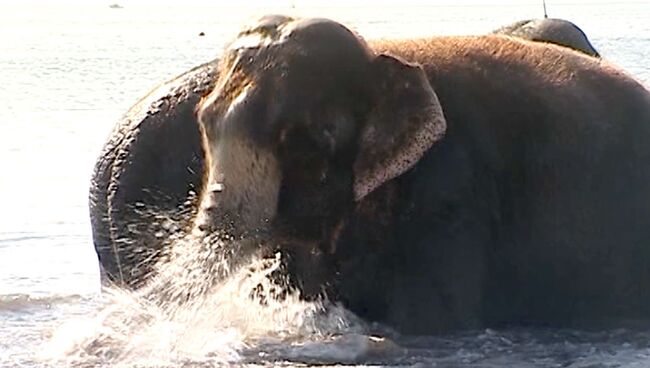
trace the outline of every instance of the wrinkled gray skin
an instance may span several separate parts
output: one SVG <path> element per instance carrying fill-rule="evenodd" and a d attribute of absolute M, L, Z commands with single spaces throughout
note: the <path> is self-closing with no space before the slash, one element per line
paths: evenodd
<path fill-rule="evenodd" d="M 524 20 L 501 28 L 492 33 L 508 35 L 540 42 L 546 42 L 568 47 L 594 57 L 600 57 L 600 55 L 592 45 L 583 31 L 573 23 L 563 19 L 546 18 L 544 19 Z"/>
<path fill-rule="evenodd" d="M 204 154 L 200 142 L 200 135 L 194 109 L 201 97 L 213 88 L 218 60 L 199 66 L 157 87 L 133 106 L 115 126 L 96 163 L 91 181 L 89 202 L 94 245 L 100 261 L 103 281 L 135 287 L 145 280 L 158 256 L 166 238 L 173 229 L 169 230 L 169 220 L 179 225 L 194 212 L 202 184 L 204 168 Z M 166 220 L 155 217 L 172 216 Z"/>
<path fill-rule="evenodd" d="M 187 225 L 215 234 L 230 232 L 255 242 L 286 257 L 286 270 L 306 298 L 323 292 L 364 319 L 385 324 L 405 333 L 428 334 L 462 329 L 534 324 L 561 327 L 589 327 L 620 326 L 624 320 L 648 320 L 650 308 L 650 235 L 650 92 L 617 68 L 567 48 L 502 36 L 447 37 L 367 43 L 339 24 L 328 20 L 297 20 L 286 17 L 266 17 L 240 33 L 224 54 L 214 86 L 195 108 L 197 115 L 182 115 L 178 125 L 199 123 L 202 140 L 181 139 L 176 135 L 156 150 L 192 153 L 163 165 L 143 165 L 143 171 L 135 170 L 109 148 L 116 171 L 133 182 L 124 182 L 121 176 L 96 177 L 94 185 L 108 188 L 108 205 L 90 208 L 96 234 L 102 234 L 104 212 L 117 225 L 145 220 L 132 212 L 110 211 L 111 197 L 148 187 L 137 182 L 167 170 L 179 170 L 159 182 L 161 189 L 170 186 L 180 202 L 193 186 L 182 181 L 201 178 L 184 172 L 193 155 L 205 154 L 204 181 L 198 195 L 201 200 L 195 220 Z M 117 255 L 134 270 L 145 256 L 126 247 Z M 97 247 L 101 262 L 110 269 L 111 248 Z M 141 277 L 144 273 L 128 274 L 122 271 L 118 277 Z M 148 198 L 152 207 L 161 207 L 155 198 Z M 172 147 L 190 142 L 194 147 Z M 107 192 L 95 192 L 95 201 Z"/>
<path fill-rule="evenodd" d="M 197 67 L 159 86 L 134 105 L 116 125 L 98 159 L 92 178 L 90 192 L 90 207 L 94 244 L 102 266 L 103 280 L 124 285 L 136 286 L 146 279 L 166 240 L 151 235 L 161 231 L 161 220 L 152 218 L 168 212 L 171 216 L 181 208 L 184 213 L 195 213 L 204 171 L 203 158 L 198 126 L 194 110 L 199 100 L 213 89 L 217 71 L 218 61 L 214 60 Z M 593 56 L 599 56 L 582 31 L 571 22 L 559 19 L 523 20 L 493 32 L 543 42 L 550 42 L 572 48 Z M 182 222 L 182 218 L 191 217 L 185 215 L 173 220 Z"/>

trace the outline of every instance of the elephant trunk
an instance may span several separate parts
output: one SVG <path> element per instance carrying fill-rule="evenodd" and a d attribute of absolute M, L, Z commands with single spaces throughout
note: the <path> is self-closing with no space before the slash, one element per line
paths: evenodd
<path fill-rule="evenodd" d="M 281 181 L 280 165 L 272 148 L 259 144 L 252 139 L 250 132 L 245 127 L 259 127 L 267 116 L 266 105 L 267 97 L 259 87 L 244 79 L 233 78 L 226 80 L 199 104 L 197 113 L 203 138 L 202 142 L 206 158 L 206 177 L 204 181 L 204 189 L 197 224 L 208 231 L 223 230 L 225 224 L 231 235 L 243 236 L 245 231 L 254 231 L 266 228 L 275 215 Z"/>
<path fill-rule="evenodd" d="M 245 244 L 248 251 L 261 250 L 264 256 L 272 257 L 279 251 L 282 266 L 280 271 L 271 275 L 276 283 L 300 290 L 302 296 L 308 300 L 321 297 L 326 294 L 333 268 L 330 257 L 322 251 L 322 246 L 317 242 L 298 239 L 282 231 L 282 226 L 277 226 L 277 209 L 281 180 L 278 162 L 274 155 L 239 139 L 228 139 L 206 150 L 209 168 L 195 227 L 203 234 L 234 243 L 230 246 Z"/>

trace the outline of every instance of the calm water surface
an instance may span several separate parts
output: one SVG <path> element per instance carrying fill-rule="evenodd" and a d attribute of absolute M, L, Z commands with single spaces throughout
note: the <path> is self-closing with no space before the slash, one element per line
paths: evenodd
<path fill-rule="evenodd" d="M 0 242 L 0 366 L 40 366 L 44 365 L 209 366 L 224 364 L 282 365 L 345 364 L 413 365 L 447 367 L 650 367 L 650 331 L 623 330 L 596 332 L 545 330 L 487 330 L 436 338 L 413 338 L 398 336 L 374 326 L 360 324 L 344 310 L 289 300 L 262 310 L 237 293 L 252 275 L 237 274 L 201 303 L 170 316 L 132 294 L 118 293 L 100 296 L 97 264 L 91 240 L 87 208 L 87 191 L 92 166 L 113 124 L 133 103 L 155 85 L 195 65 L 217 57 L 224 43 L 234 36 L 243 23 L 265 13 L 283 13 L 336 18 L 367 38 L 484 33 L 514 21 L 541 16 L 539 5 L 447 6 L 302 6 L 298 0 L 293 9 L 288 2 L 273 7 L 201 5 L 190 6 L 168 5 L 153 9 L 136 5 L 111 10 L 107 4 L 30 6 L 0 2 Z M 570 19 L 582 27 L 601 54 L 649 85 L 650 81 L 650 3 L 637 2 L 566 5 L 549 3 L 550 16 Z"/>

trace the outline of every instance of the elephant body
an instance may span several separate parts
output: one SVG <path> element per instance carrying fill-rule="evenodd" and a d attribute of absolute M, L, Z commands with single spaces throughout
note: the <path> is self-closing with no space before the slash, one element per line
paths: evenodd
<path fill-rule="evenodd" d="M 372 318 L 413 333 L 491 326 L 528 324 L 578 327 L 610 325 L 623 319 L 648 318 L 650 267 L 650 150 L 645 142 L 650 138 L 650 96 L 644 88 L 611 66 L 602 67 L 596 60 L 567 53 L 547 45 L 488 36 L 377 43 L 372 48 L 421 64 L 442 105 L 447 124 L 446 134 L 409 172 L 397 178 L 361 203 L 350 228 L 337 246 L 343 297 L 354 312 L 374 314 Z"/>
<path fill-rule="evenodd" d="M 551 43 L 570 48 L 584 53 L 591 56 L 600 57 L 599 53 L 592 45 L 584 32 L 572 22 L 562 19 L 548 18 L 543 19 L 523 20 L 501 28 L 493 33 L 508 35 L 534 41 Z"/>
<path fill-rule="evenodd" d="M 152 178 L 124 164 L 110 143 L 96 169 L 91 197 L 94 237 L 101 263 L 110 275 L 117 275 L 109 245 L 117 239 L 104 237 L 107 219 L 117 224 L 150 221 L 124 209 L 137 200 L 172 210 L 185 202 L 190 189 L 196 190 L 200 203 L 192 203 L 197 216 L 193 226 L 215 234 L 234 223 L 235 238 L 266 234 L 259 246 L 286 253 L 287 270 L 305 297 L 326 294 L 366 320 L 384 323 L 404 333 L 427 334 L 470 328 L 530 324 L 577 327 L 618 325 L 625 320 L 647 319 L 650 309 L 650 151 L 650 92 L 625 73 L 599 60 L 550 45 L 496 35 L 371 42 L 367 45 L 340 25 L 330 21 L 300 21 L 284 17 L 268 17 L 242 32 L 228 49 L 216 74 L 204 74 L 205 88 L 185 100 L 198 115 L 174 113 L 177 129 L 186 131 L 188 138 L 156 143 L 151 152 L 178 150 L 183 153 L 162 164 L 151 164 Z M 173 200 L 165 202 L 139 194 L 154 183 L 156 179 Z M 108 173 L 111 165 L 133 177 L 130 182 Z M 116 202 L 121 188 L 138 195 Z M 123 231 L 126 237 L 137 242 L 139 234 Z M 190 175 L 185 169 L 194 157 L 196 164 Z M 123 249 L 125 263 L 132 254 L 128 246 Z M 110 208 L 123 217 L 115 221 Z"/>

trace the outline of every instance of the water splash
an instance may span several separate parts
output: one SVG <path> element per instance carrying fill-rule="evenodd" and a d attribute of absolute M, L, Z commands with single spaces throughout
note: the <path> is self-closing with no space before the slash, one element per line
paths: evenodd
<path fill-rule="evenodd" d="M 420 366 L 488 368 L 507 366 L 530 367 L 646 367 L 650 361 L 649 331 L 619 331 L 585 332 L 566 330 L 523 329 L 470 331 L 446 336 L 402 336 L 378 327 L 365 324 L 343 308 L 323 300 L 312 302 L 301 300 L 299 292 L 278 281 L 274 273 L 282 270 L 282 253 L 264 256 L 258 246 L 214 233 L 209 236 L 184 236 L 174 240 L 174 248 L 161 259 L 150 282 L 136 292 L 112 288 L 107 288 L 88 317 L 75 317 L 56 329 L 47 346 L 36 362 L 17 357 L 34 366 L 49 364 L 53 366 L 187 367 L 244 366 L 294 366 L 356 364 L 379 364 L 389 366 Z M 372 336 L 373 331 L 392 338 Z"/>
<path fill-rule="evenodd" d="M 107 287 L 102 296 L 101 306 L 95 316 L 69 321 L 55 332 L 42 358 L 50 364 L 77 366 L 97 365 L 148 366 L 154 365 L 175 366 L 190 364 L 227 364 L 251 361 L 271 361 L 291 359 L 313 359 L 319 355 L 316 350 L 339 357 L 345 349 L 344 357 L 359 356 L 359 352 L 349 352 L 350 336 L 357 336 L 356 341 L 359 351 L 370 348 L 362 343 L 365 326 L 350 313 L 324 300 L 311 302 L 302 301 L 299 293 L 270 275 L 282 269 L 281 254 L 276 253 L 270 257 L 263 257 L 257 247 L 222 236 L 198 237 L 194 234 L 177 239 L 170 251 L 156 266 L 156 274 L 147 285 L 135 292 Z M 343 341 L 346 347 L 335 347 Z M 338 337 L 346 335 L 347 340 Z"/>

